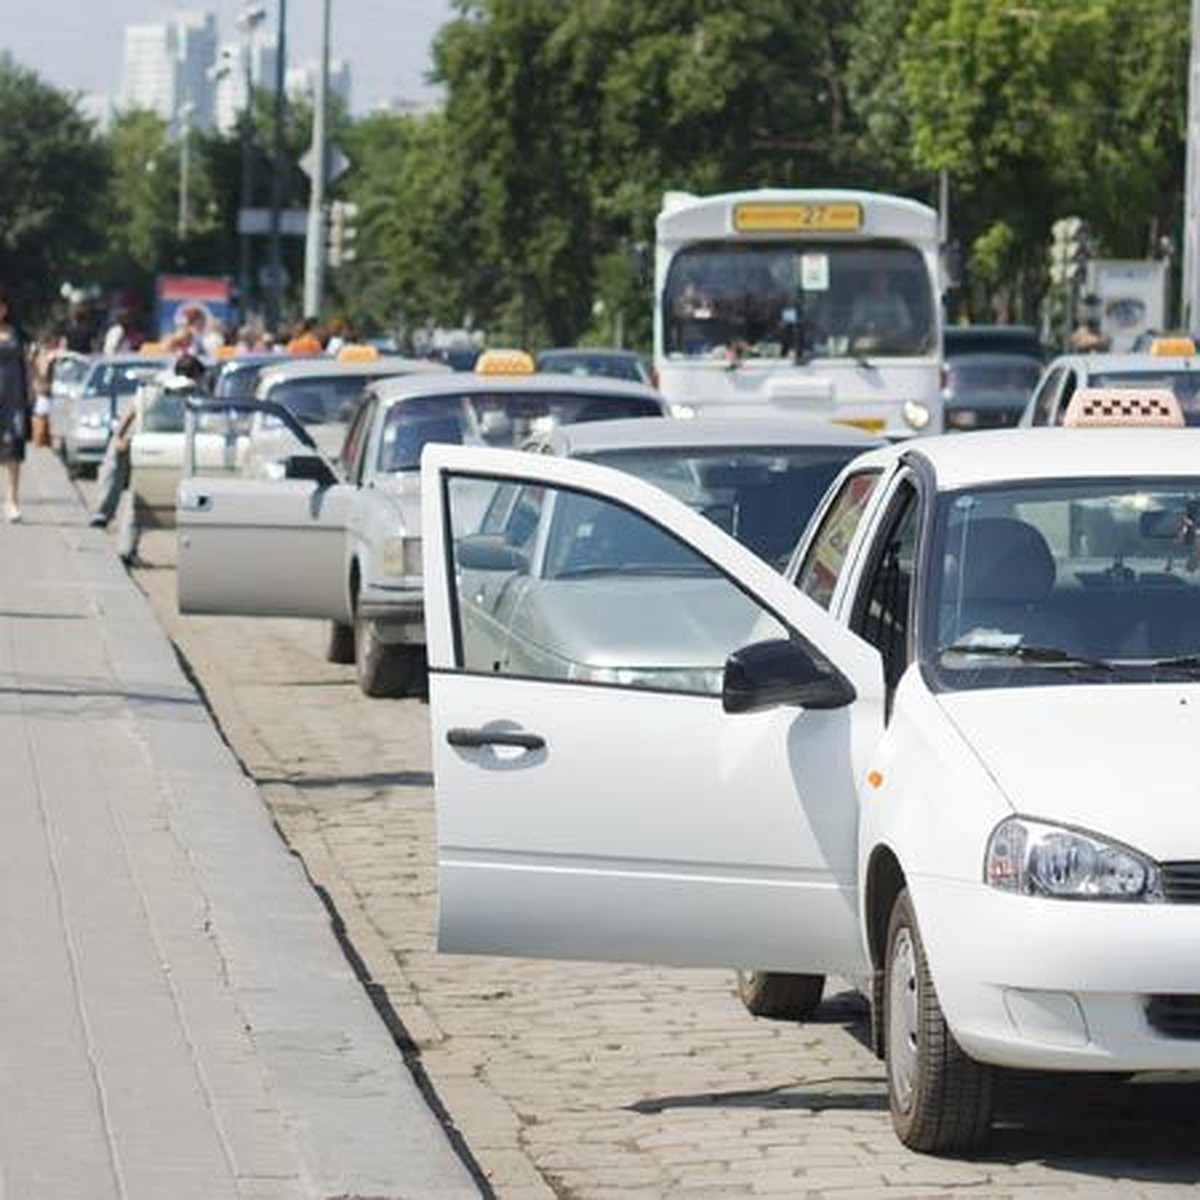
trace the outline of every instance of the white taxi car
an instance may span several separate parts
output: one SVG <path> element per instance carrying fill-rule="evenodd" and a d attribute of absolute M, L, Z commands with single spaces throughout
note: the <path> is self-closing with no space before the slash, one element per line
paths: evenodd
<path fill-rule="evenodd" d="M 178 492 L 178 593 L 180 612 L 322 618 L 331 622 L 328 656 L 334 661 L 355 662 L 360 688 L 369 696 L 397 696 L 422 692 L 425 684 L 425 640 L 421 564 L 419 464 L 426 442 L 475 443 L 510 446 L 561 423 L 633 416 L 661 416 L 665 407 L 659 394 L 645 385 L 587 377 L 467 374 L 438 367 L 434 370 L 370 382 L 347 430 L 337 462 L 323 456 L 316 432 L 282 405 L 220 401 L 197 410 L 216 422 L 224 413 L 269 416 L 282 441 L 296 450 L 263 476 L 235 478 L 209 474 L 184 478 Z"/>
<path fill-rule="evenodd" d="M 991 1123 L 994 1066 L 1109 1073 L 1200 1068 L 1200 825 L 1195 762 L 1200 733 L 1200 433 L 1182 429 L 1063 429 L 920 440 L 864 453 L 835 481 L 783 575 L 680 500 L 636 477 L 586 462 L 468 447 L 430 446 L 423 459 L 425 614 L 438 816 L 439 938 L 443 951 L 702 966 L 852 978 L 872 1000 L 874 1048 L 886 1059 L 891 1112 L 901 1141 L 918 1150 L 954 1153 L 982 1143 Z M 611 512 L 631 546 L 670 541 L 674 563 L 710 577 L 712 603 L 690 609 L 687 657 L 628 652 L 628 614 L 640 604 L 653 626 L 664 602 L 662 580 L 616 550 L 602 572 L 577 574 L 570 627 L 542 626 L 540 654 L 510 661 L 464 627 L 480 574 L 461 561 L 489 496 L 516 483 L 535 492 L 547 544 L 556 520 L 587 505 L 595 527 Z M 577 672 L 572 648 L 585 633 L 605 671 Z"/>

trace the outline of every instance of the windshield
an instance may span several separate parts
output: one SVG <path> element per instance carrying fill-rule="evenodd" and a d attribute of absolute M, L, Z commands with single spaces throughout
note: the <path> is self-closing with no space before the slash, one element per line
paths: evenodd
<path fill-rule="evenodd" d="M 672 262 L 663 294 L 664 349 L 669 356 L 724 356 L 733 349 L 743 358 L 780 359 L 795 356 L 845 357 L 872 354 L 907 357 L 933 354 L 936 347 L 936 320 L 932 284 L 921 254 L 909 245 L 881 242 L 846 244 L 793 242 L 703 243 L 682 250 Z"/>
<path fill-rule="evenodd" d="M 84 394 L 90 396 L 132 396 L 142 384 L 157 380 L 163 373 L 166 364 L 159 362 L 146 362 L 135 364 L 99 364 L 95 366 L 84 388 Z"/>
<path fill-rule="evenodd" d="M 603 451 L 588 455 L 587 459 L 631 473 L 669 492 L 705 516 L 778 569 L 783 569 L 811 514 L 844 464 L 862 449 L 845 447 L 719 447 L 705 448 L 657 447 L 647 449 Z"/>
<path fill-rule="evenodd" d="M 964 359 L 960 361 L 950 360 L 946 365 L 947 389 L 955 400 L 984 398 L 1013 403 L 1025 403 L 1041 375 L 1041 364 L 1035 360 L 1027 360 L 1010 356 L 996 356 L 994 360 L 986 361 Z"/>
<path fill-rule="evenodd" d="M 649 372 L 640 358 L 635 354 L 592 353 L 581 350 L 577 351 L 547 351 L 538 356 L 537 364 L 540 371 L 596 376 L 620 379 L 643 383 L 649 381 Z"/>
<path fill-rule="evenodd" d="M 1173 391 L 1183 412 L 1186 424 L 1190 426 L 1200 426 L 1200 369 L 1173 369 L 1169 370 L 1101 372 L 1088 375 L 1087 386 L 1110 387 L 1165 388 Z"/>
<path fill-rule="evenodd" d="M 1194 676 L 1200 666 L 1200 477 L 1181 480 L 1080 481 L 995 488 L 949 494 L 939 501 L 922 656 L 942 688 L 961 688 L 1056 683 L 1069 679 L 1105 682 Z"/>
<path fill-rule="evenodd" d="M 333 376 L 301 378 L 279 382 L 269 388 L 263 399 L 285 406 L 303 425 L 346 423 L 369 377 L 363 375 L 340 375 Z"/>

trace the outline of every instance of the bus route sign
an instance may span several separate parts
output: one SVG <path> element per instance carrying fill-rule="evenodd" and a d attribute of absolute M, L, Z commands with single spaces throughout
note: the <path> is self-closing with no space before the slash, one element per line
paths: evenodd
<path fill-rule="evenodd" d="M 736 205 L 733 212 L 734 229 L 738 232 L 856 232 L 861 228 L 863 218 L 861 205 L 854 202 L 809 203 L 783 203 L 749 202 Z"/>

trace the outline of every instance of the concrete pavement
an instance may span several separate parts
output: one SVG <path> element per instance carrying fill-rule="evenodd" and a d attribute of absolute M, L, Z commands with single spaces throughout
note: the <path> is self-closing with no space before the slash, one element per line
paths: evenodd
<path fill-rule="evenodd" d="M 475 1174 L 435 1117 L 338 944 L 327 911 L 214 726 L 144 598 L 117 562 L 103 534 L 86 528 L 86 515 L 57 458 L 35 449 L 26 465 L 22 523 L 0 528 L 0 1200 L 191 1200 L 361 1197 L 448 1200 L 481 1195 Z"/>

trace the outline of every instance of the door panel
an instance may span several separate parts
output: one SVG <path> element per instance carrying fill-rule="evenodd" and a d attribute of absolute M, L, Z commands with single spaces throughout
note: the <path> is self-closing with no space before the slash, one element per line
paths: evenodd
<path fill-rule="evenodd" d="M 326 618 L 343 622 L 352 620 L 347 598 L 345 530 L 357 489 L 345 484 L 325 487 L 308 480 L 270 480 L 193 476 L 182 480 L 177 494 L 179 611 L 189 613 Z"/>
<path fill-rule="evenodd" d="M 712 523 L 638 479 L 588 464 L 501 452 L 442 447 L 426 452 L 423 500 L 434 766 L 437 789 L 440 946 L 450 951 L 804 971 L 861 971 L 856 902 L 857 777 L 882 728 L 882 670 L 877 654 Z M 619 508 L 625 521 L 624 556 L 636 545 L 661 555 L 664 535 L 678 543 L 671 565 L 679 572 L 686 550 L 716 568 L 710 581 L 757 607 L 759 619 L 743 632 L 747 641 L 792 630 L 840 668 L 858 690 L 855 704 L 828 712 L 785 707 L 734 716 L 723 712 L 718 670 L 746 622 L 742 607 L 702 598 L 622 556 L 616 569 L 589 557 L 586 569 L 554 579 L 551 564 L 573 561 L 554 551 L 553 514 L 583 511 L 563 498 L 582 494 Z M 455 471 L 531 481 L 548 489 L 542 527 L 515 568 L 522 603 L 492 612 L 512 638 L 539 644 L 543 655 L 475 656 L 461 634 L 478 588 L 478 570 L 458 570 L 451 556 L 474 529 L 454 526 Z M 472 563 L 503 569 L 505 558 L 483 546 Z M 653 539 L 631 532 L 639 514 L 653 514 Z M 599 544 L 601 513 L 579 526 Z M 642 586 L 641 620 L 629 594 Z"/>

